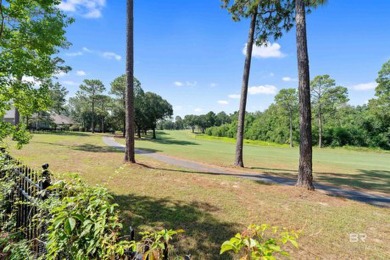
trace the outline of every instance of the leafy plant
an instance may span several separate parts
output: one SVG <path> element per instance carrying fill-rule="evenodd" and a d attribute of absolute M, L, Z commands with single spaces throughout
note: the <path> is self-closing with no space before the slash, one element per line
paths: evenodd
<path fill-rule="evenodd" d="M 34 256 L 32 251 L 31 251 L 29 242 L 26 240 L 22 240 L 17 242 L 12 241 L 8 241 L 6 246 L 4 247 L 3 252 L 7 254 L 4 259 L 15 260 L 19 260 L 21 259 L 30 260 L 34 259 Z"/>
<path fill-rule="evenodd" d="M 298 248 L 297 237 L 298 239 L 298 232 L 292 230 L 290 231 L 284 228 L 280 230 L 276 225 L 272 227 L 266 224 L 258 225 L 251 224 L 246 230 L 241 233 L 237 233 L 234 237 L 229 240 L 224 242 L 221 247 L 220 254 L 231 251 L 235 254 L 240 255 L 242 260 L 249 259 L 268 259 L 266 260 L 276 259 L 275 255 L 289 256 L 289 253 L 282 248 L 287 242 L 291 243 L 294 247 Z"/>
<path fill-rule="evenodd" d="M 162 229 L 164 230 L 151 232 L 147 231 L 141 232 L 138 234 L 142 235 L 142 239 L 138 242 L 134 241 L 131 241 L 132 246 L 132 250 L 139 254 L 143 255 L 143 259 L 156 260 L 160 259 L 164 259 L 168 257 L 168 252 L 173 252 L 173 247 L 170 243 L 174 236 L 184 232 L 185 231 L 181 229 L 177 230 L 172 230 Z"/>
<path fill-rule="evenodd" d="M 110 259 L 117 255 L 123 255 L 126 249 L 130 247 L 130 241 L 119 241 L 119 235 L 123 225 L 119 221 L 118 213 L 116 209 L 118 205 L 110 203 L 111 197 L 106 189 L 101 187 L 89 187 L 76 177 L 69 182 L 61 181 L 56 183 L 49 188 L 53 191 L 51 196 L 45 203 L 50 215 L 52 216 L 48 226 L 47 259 L 53 259 L 60 257 L 65 257 L 73 259 L 89 259 L 93 258 L 106 259 Z"/>

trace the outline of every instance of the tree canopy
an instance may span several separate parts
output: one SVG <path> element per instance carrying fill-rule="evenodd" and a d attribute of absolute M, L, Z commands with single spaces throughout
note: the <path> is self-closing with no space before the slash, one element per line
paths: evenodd
<path fill-rule="evenodd" d="M 65 34 L 65 28 L 74 21 L 72 19 L 68 19 L 64 13 L 58 9 L 59 0 L 38 0 L 32 1 L 12 0 L 0 1 L 0 103 L 0 117 L 13 106 L 20 112 L 22 116 L 28 116 L 37 111 L 45 109 L 49 103 L 49 87 L 48 80 L 56 73 L 69 70 L 69 67 L 63 65 L 63 60 L 57 56 L 60 48 L 67 48 L 69 44 L 66 39 Z M 28 138 L 22 130 L 25 128 L 22 124 L 15 127 L 3 122 L 1 124 L 1 139 L 8 135 L 13 135 L 16 140 L 21 144 L 26 142 Z"/>

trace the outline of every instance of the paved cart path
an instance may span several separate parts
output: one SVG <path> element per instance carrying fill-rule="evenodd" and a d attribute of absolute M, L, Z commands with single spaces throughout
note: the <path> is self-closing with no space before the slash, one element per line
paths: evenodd
<path fill-rule="evenodd" d="M 169 156 L 160 153 L 150 152 L 146 150 L 136 149 L 136 154 L 141 154 L 162 162 L 179 167 L 202 173 L 218 175 L 227 175 L 269 183 L 284 185 L 294 185 L 296 181 L 292 179 L 283 177 L 264 175 L 266 174 L 239 171 L 217 166 L 205 164 Z M 315 183 L 316 190 L 334 196 L 338 196 L 357 201 L 366 203 L 377 206 L 386 207 L 390 207 L 390 196 L 385 196 L 354 190 L 341 188 L 333 186 Z M 103 142 L 109 146 L 124 151 L 125 146 L 115 141 L 114 137 L 103 136 Z"/>

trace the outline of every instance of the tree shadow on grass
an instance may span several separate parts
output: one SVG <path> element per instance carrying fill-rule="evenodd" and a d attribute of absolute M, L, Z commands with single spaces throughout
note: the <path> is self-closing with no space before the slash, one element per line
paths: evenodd
<path fill-rule="evenodd" d="M 181 140 L 177 140 L 172 138 L 165 138 L 161 139 L 157 138 L 158 139 L 149 139 L 149 141 L 161 144 L 168 145 L 199 145 L 198 143 L 194 142 Z"/>
<path fill-rule="evenodd" d="M 90 144 L 82 144 L 80 145 L 76 145 L 72 146 L 72 149 L 75 150 L 88 152 L 107 153 L 121 153 L 123 152 L 113 147 L 105 146 L 101 146 Z"/>
<path fill-rule="evenodd" d="M 93 135 L 90 133 L 80 132 L 56 131 L 33 131 L 32 134 L 52 135 L 65 136 L 88 136 Z"/>
<path fill-rule="evenodd" d="M 326 173 L 316 176 L 317 181 L 324 181 L 333 184 L 337 186 L 346 185 L 354 188 L 358 188 L 390 194 L 390 171 L 382 170 L 364 170 L 360 169 L 358 174 L 354 174 Z"/>
<path fill-rule="evenodd" d="M 219 255 L 220 245 L 239 231 L 239 227 L 233 223 L 222 222 L 214 217 L 210 212 L 216 212 L 220 210 L 219 208 L 207 203 L 196 201 L 188 202 L 166 198 L 155 198 L 147 196 L 141 196 L 130 194 L 128 195 L 114 195 L 115 202 L 119 204 L 119 208 L 121 212 L 121 217 L 125 220 L 124 225 L 126 227 L 132 226 L 138 232 L 145 228 L 149 227 L 159 229 L 163 228 L 170 229 L 183 229 L 186 231 L 175 244 L 179 255 L 191 254 L 196 259 L 233 259 L 229 254 Z"/>
<path fill-rule="evenodd" d="M 230 173 L 219 171 L 198 171 L 194 170 L 176 169 L 171 169 L 160 167 L 152 167 L 145 164 L 139 163 L 138 164 L 146 168 L 163 171 L 172 172 L 190 173 L 204 175 L 212 175 L 225 176 L 235 178 L 242 178 L 251 180 L 255 181 L 260 184 L 267 185 L 272 185 L 274 184 L 266 179 L 269 179 L 273 181 L 280 179 L 280 183 L 281 182 L 285 180 L 285 178 L 277 177 L 268 177 L 263 175 L 255 174 L 247 173 L 249 174 L 241 173 L 233 173 L 235 172 Z"/>
<path fill-rule="evenodd" d="M 83 145 L 78 145 L 72 146 L 72 149 L 75 150 L 88 152 L 105 153 L 123 153 L 124 151 L 124 147 L 120 147 L 102 146 L 90 144 L 81 144 Z M 136 149 L 136 154 L 147 154 L 154 153 L 158 152 L 158 150 L 152 149 L 145 149 L 143 148 L 142 150 Z"/>

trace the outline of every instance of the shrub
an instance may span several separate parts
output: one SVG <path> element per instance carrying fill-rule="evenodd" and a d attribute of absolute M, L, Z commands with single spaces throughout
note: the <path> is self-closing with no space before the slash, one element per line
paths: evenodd
<path fill-rule="evenodd" d="M 119 236 L 122 226 L 119 220 L 117 209 L 117 204 L 110 204 L 111 197 L 106 189 L 101 187 L 89 187 L 76 177 L 69 182 L 59 181 L 49 188 L 53 191 L 49 199 L 44 202 L 43 207 L 47 209 L 51 218 L 48 224 L 47 249 L 47 258 L 52 259 L 59 257 L 63 257 L 73 259 L 108 259 L 112 258 L 116 255 L 123 255 L 126 249 L 130 247 L 130 242 L 126 241 L 120 241 Z"/>
<path fill-rule="evenodd" d="M 251 224 L 246 230 L 241 233 L 237 233 L 234 237 L 229 240 L 224 242 L 221 247 L 220 254 L 231 251 L 235 254 L 240 255 L 242 259 L 275 259 L 275 255 L 289 256 L 289 253 L 281 248 L 289 241 L 294 247 L 299 248 L 296 240 L 298 237 L 298 233 L 294 231 L 289 231 L 285 229 L 279 230 L 277 226 L 272 227 L 266 224 L 258 225 Z"/>

